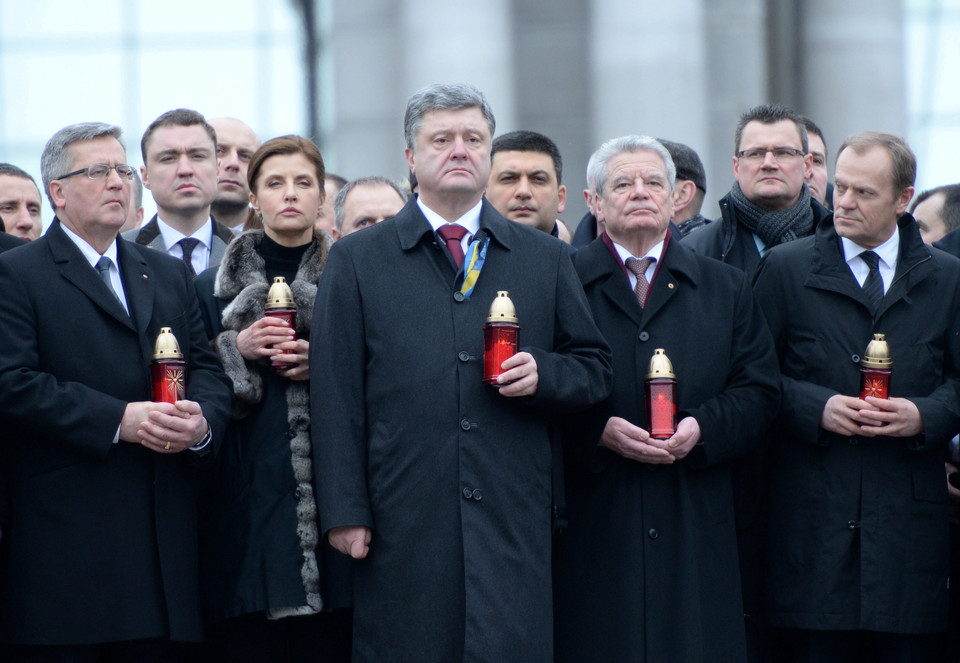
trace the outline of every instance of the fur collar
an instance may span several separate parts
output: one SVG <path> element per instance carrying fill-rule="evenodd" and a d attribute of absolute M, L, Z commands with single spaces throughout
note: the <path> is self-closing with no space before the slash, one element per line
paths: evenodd
<path fill-rule="evenodd" d="M 227 248 L 218 270 L 214 288 L 214 296 L 231 303 L 223 311 L 222 323 L 226 329 L 240 331 L 264 316 L 266 300 L 270 285 L 267 281 L 264 260 L 259 251 L 264 235 L 263 230 L 250 230 L 238 236 Z M 308 336 L 317 283 L 322 272 L 331 243 L 327 235 L 315 232 L 312 244 L 304 254 L 294 280 L 290 285 L 297 308 L 296 330 L 299 337 L 304 338 Z"/>

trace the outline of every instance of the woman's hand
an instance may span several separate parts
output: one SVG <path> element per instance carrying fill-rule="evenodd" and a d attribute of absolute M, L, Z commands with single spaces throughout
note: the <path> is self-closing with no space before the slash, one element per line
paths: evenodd
<path fill-rule="evenodd" d="M 237 334 L 236 343 L 238 350 L 245 359 L 252 361 L 265 357 L 274 357 L 281 354 L 282 350 L 275 346 L 294 341 L 296 331 L 286 326 L 283 319 L 267 316 L 257 321 Z"/>

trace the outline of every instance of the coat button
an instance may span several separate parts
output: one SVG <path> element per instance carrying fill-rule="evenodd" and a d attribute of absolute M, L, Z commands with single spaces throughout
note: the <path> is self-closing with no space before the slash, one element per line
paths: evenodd
<path fill-rule="evenodd" d="M 648 332 L 644 330 L 639 333 L 638 337 L 641 342 L 646 342 L 649 338 L 649 334 Z"/>
<path fill-rule="evenodd" d="M 655 528 L 650 528 L 648 531 L 648 535 L 651 539 L 655 540 L 659 538 L 659 533 L 657 529 Z"/>
<path fill-rule="evenodd" d="M 850 520 L 847 524 L 849 529 L 852 530 L 859 528 L 859 522 L 854 520 Z"/>
<path fill-rule="evenodd" d="M 851 362 L 859 364 L 860 362 L 860 356 L 857 354 L 852 354 L 851 357 Z"/>
<path fill-rule="evenodd" d="M 454 300 L 458 302 L 462 302 L 466 299 L 463 293 L 459 291 L 456 291 L 453 295 Z"/>
<path fill-rule="evenodd" d="M 857 446 L 858 444 L 858 440 L 856 437 L 853 437 L 849 438 L 849 444 L 853 446 Z"/>
<path fill-rule="evenodd" d="M 462 492 L 463 496 L 467 499 L 471 499 L 472 497 L 473 492 L 470 488 L 466 487 L 465 486 L 462 490 Z"/>
<path fill-rule="evenodd" d="M 462 430 L 466 431 L 470 430 L 471 426 L 470 420 L 464 419 L 460 421 L 460 426 Z"/>
<path fill-rule="evenodd" d="M 470 357 L 469 353 L 465 351 L 461 351 L 460 353 L 459 351 L 458 357 L 460 361 L 465 362 L 469 361 Z"/>
<path fill-rule="evenodd" d="M 474 489 L 472 492 L 472 497 L 475 501 L 479 501 L 482 499 L 482 495 L 480 489 Z"/>
<path fill-rule="evenodd" d="M 303 494 L 302 490 L 299 487 L 295 489 L 294 494 L 295 498 L 299 500 L 303 498 Z"/>

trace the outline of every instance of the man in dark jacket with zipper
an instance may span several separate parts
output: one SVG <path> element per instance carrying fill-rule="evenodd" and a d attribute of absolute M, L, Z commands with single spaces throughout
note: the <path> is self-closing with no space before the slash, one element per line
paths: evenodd
<path fill-rule="evenodd" d="M 849 137 L 838 150 L 833 217 L 819 223 L 815 235 L 771 250 L 757 272 L 754 288 L 775 339 L 782 373 L 783 404 L 771 440 L 768 536 L 767 620 L 782 647 L 774 661 L 932 661 L 933 634 L 946 628 L 948 561 L 947 491 L 942 477 L 946 443 L 960 428 L 960 404 L 957 400 L 960 317 L 960 260 L 923 244 L 915 221 L 905 211 L 912 195 L 917 162 L 904 140 L 888 134 L 869 132 Z M 888 398 L 873 397 L 860 384 L 861 356 L 875 334 L 884 334 L 892 361 Z"/>

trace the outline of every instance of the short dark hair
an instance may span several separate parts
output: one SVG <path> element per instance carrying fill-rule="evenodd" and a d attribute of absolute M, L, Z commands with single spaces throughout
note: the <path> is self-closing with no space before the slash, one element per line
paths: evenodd
<path fill-rule="evenodd" d="M 852 135 L 845 139 L 839 148 L 837 154 L 837 159 L 845 149 L 849 148 L 858 154 L 862 154 L 872 147 L 878 146 L 886 149 L 891 158 L 893 165 L 891 176 L 895 194 L 898 195 L 908 188 L 914 185 L 916 177 L 916 157 L 907 143 L 901 137 L 887 133 L 875 131 L 868 131 Z"/>
<path fill-rule="evenodd" d="M 794 122 L 796 126 L 801 139 L 801 146 L 804 153 L 808 153 L 809 147 L 807 131 L 801 116 L 791 109 L 780 104 L 763 104 L 749 109 L 741 115 L 735 131 L 735 156 L 740 150 L 740 146 L 744 129 L 749 122 L 757 122 L 770 125 L 787 120 Z"/>
<path fill-rule="evenodd" d="M 359 186 L 386 186 L 391 188 L 396 192 L 403 203 L 406 203 L 407 198 L 396 182 L 388 178 L 381 176 L 366 176 L 351 181 L 340 188 L 333 203 L 334 210 L 335 226 L 338 232 L 342 231 L 345 203 L 346 200 L 351 191 Z"/>
<path fill-rule="evenodd" d="M 4 175 L 18 177 L 31 180 L 36 186 L 35 179 L 27 172 L 15 165 L 8 163 L 0 163 L 0 175 Z"/>
<path fill-rule="evenodd" d="M 696 151 L 684 144 L 662 139 L 657 139 L 671 155 L 676 169 L 676 178 L 692 181 L 696 187 L 706 194 L 706 175 L 702 161 Z"/>
<path fill-rule="evenodd" d="M 338 192 L 346 185 L 348 181 L 343 177 L 335 173 L 327 172 L 325 176 L 325 180 L 333 183 L 336 187 Z"/>
<path fill-rule="evenodd" d="M 909 211 L 912 214 L 918 205 L 934 195 L 940 194 L 944 194 L 944 201 L 938 213 L 943 221 L 946 231 L 949 232 L 960 227 L 960 184 L 951 184 L 936 187 L 925 191 L 916 196 L 910 206 Z"/>
<path fill-rule="evenodd" d="M 535 131 L 519 130 L 504 134 L 493 140 L 491 148 L 491 158 L 500 151 L 537 152 L 549 155 L 553 161 L 558 187 L 562 181 L 562 159 L 558 146 L 548 137 Z"/>
<path fill-rule="evenodd" d="M 808 135 L 808 140 L 811 133 L 818 136 L 824 145 L 824 158 L 828 157 L 827 150 L 827 144 L 823 133 L 819 126 L 811 119 L 806 116 L 800 116 Z M 809 140 L 808 142 L 808 152 L 809 150 Z"/>
<path fill-rule="evenodd" d="M 141 142 L 141 151 L 144 165 L 147 161 L 147 145 L 154 132 L 159 128 L 173 126 L 186 127 L 198 125 L 202 126 L 213 142 L 214 147 L 216 150 L 217 141 L 215 129 L 207 121 L 203 115 L 195 110 L 180 108 L 163 113 L 150 124 L 144 133 Z"/>

